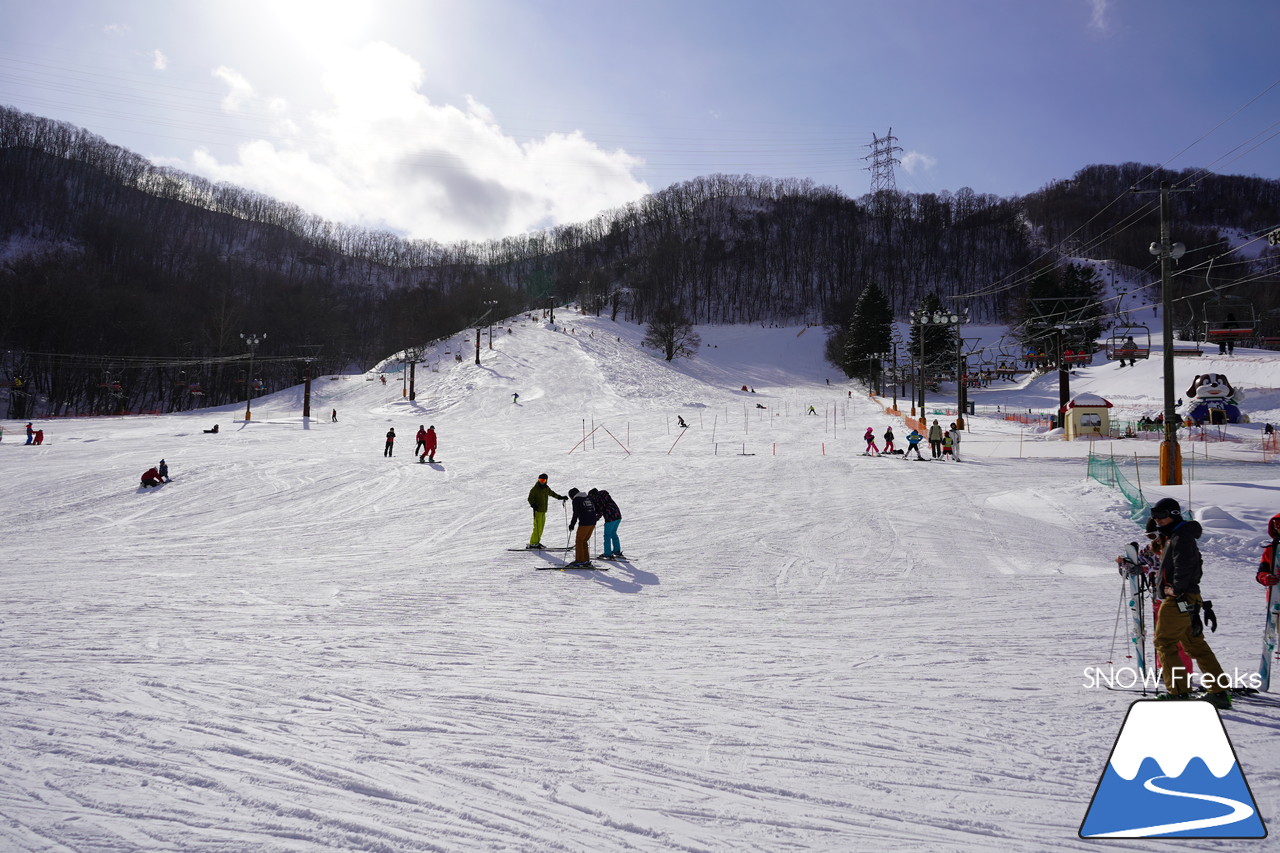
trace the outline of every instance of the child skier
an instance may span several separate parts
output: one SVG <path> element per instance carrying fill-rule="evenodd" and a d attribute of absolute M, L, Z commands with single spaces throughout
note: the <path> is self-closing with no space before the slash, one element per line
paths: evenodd
<path fill-rule="evenodd" d="M 908 448 L 904 456 L 904 460 L 908 458 L 911 451 L 915 450 L 917 460 L 924 461 L 920 451 L 919 446 L 924 437 L 918 430 L 913 429 L 907 436 Z"/>
<path fill-rule="evenodd" d="M 887 453 L 892 453 L 895 451 L 894 442 L 895 437 L 893 431 L 892 426 L 888 426 L 883 436 L 885 441 L 884 452 Z"/>
<path fill-rule="evenodd" d="M 952 433 L 949 431 L 943 435 L 942 442 L 942 457 L 944 460 L 952 458 L 953 446 L 953 442 Z"/>
<path fill-rule="evenodd" d="M 873 427 L 868 427 L 864 435 L 866 443 L 866 449 L 864 455 L 872 456 L 879 455 L 879 450 L 876 444 Z"/>

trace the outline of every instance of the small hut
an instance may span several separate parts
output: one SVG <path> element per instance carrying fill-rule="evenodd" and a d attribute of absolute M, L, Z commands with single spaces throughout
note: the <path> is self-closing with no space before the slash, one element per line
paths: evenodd
<path fill-rule="evenodd" d="M 1064 433 L 1066 440 L 1073 440 L 1078 438 L 1093 439 L 1108 437 L 1110 430 L 1110 421 L 1109 410 L 1114 405 L 1098 395 L 1087 393 L 1076 396 L 1062 410 Z"/>

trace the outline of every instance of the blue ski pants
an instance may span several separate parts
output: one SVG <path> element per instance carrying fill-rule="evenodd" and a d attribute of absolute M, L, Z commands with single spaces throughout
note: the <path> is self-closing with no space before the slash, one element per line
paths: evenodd
<path fill-rule="evenodd" d="M 603 549 L 605 554 L 622 553 L 617 531 L 622 519 L 612 521 L 605 521 L 603 529 Z"/>

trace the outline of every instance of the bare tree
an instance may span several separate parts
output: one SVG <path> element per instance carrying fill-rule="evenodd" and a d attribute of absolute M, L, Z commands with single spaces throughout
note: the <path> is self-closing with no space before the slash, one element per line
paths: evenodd
<path fill-rule="evenodd" d="M 695 355 L 701 341 L 692 324 L 678 307 L 666 306 L 656 311 L 648 326 L 646 335 L 642 344 L 647 347 L 661 351 L 668 362 L 677 356 L 690 357 Z"/>

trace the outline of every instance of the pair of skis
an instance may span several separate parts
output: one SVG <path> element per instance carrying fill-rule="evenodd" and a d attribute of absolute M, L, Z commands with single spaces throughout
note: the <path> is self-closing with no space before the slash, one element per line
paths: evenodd
<path fill-rule="evenodd" d="M 1137 543 L 1132 541 L 1126 546 L 1122 555 L 1124 576 L 1126 581 L 1126 603 L 1130 612 L 1129 627 L 1129 643 L 1131 654 L 1144 678 L 1147 674 L 1146 657 L 1146 627 L 1145 622 L 1147 583 L 1146 568 Z"/>
<path fill-rule="evenodd" d="M 590 564 L 582 566 L 576 566 L 571 564 L 538 566 L 537 570 L 585 571 L 607 571 L 609 567 Z M 515 552 L 558 552 L 562 553 L 575 550 L 573 546 L 560 547 L 531 548 L 509 548 L 508 551 Z"/>

